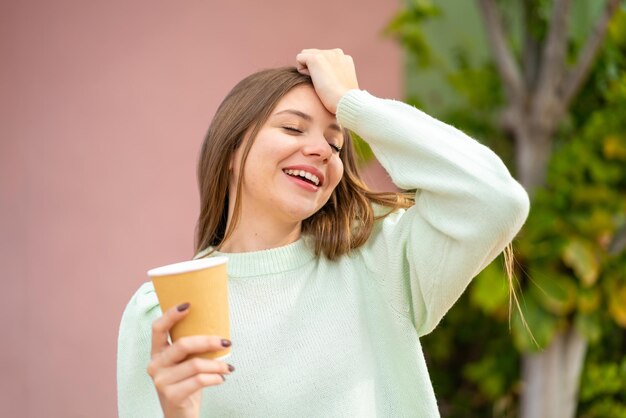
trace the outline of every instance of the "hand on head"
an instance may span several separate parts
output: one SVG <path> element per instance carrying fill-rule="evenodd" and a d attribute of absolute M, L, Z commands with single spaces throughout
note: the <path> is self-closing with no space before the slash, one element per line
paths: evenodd
<path fill-rule="evenodd" d="M 339 101 L 344 94 L 350 90 L 359 88 L 354 63 L 351 56 L 345 55 L 341 49 L 326 50 L 312 49 L 304 49 L 296 56 L 298 71 L 311 76 L 315 90 L 320 99 L 329 112 L 335 114 L 337 110 L 337 106 Z"/>

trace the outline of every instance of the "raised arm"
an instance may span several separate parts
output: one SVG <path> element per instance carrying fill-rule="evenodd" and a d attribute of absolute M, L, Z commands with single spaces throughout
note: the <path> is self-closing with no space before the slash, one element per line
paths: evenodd
<path fill-rule="evenodd" d="M 352 90 L 344 95 L 338 106 L 337 116 L 339 123 L 358 134 L 369 143 L 377 158 L 390 174 L 395 184 L 402 189 L 416 189 L 414 208 L 390 215 L 378 225 L 370 241 L 363 250 L 364 261 L 380 282 L 394 308 L 410 317 L 420 335 L 430 332 L 461 294 L 473 277 L 496 257 L 514 237 L 527 217 L 529 206 L 528 196 L 519 183 L 514 180 L 499 157 L 489 149 L 453 127 L 435 119 L 409 105 L 396 101 L 376 98 L 364 91 Z"/>

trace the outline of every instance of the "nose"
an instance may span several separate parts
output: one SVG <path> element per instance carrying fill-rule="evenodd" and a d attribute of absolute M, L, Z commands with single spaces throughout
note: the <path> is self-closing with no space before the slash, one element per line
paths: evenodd
<path fill-rule="evenodd" d="M 307 138 L 302 150 L 303 154 L 307 156 L 316 157 L 320 159 L 326 163 L 332 154 L 332 149 L 330 145 L 326 139 L 323 135 L 313 135 Z"/>

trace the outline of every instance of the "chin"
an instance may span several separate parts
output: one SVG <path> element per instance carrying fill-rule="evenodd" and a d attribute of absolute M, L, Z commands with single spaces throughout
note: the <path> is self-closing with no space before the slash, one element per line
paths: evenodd
<path fill-rule="evenodd" d="M 317 206 L 313 207 L 298 207 L 294 208 L 292 203 L 289 208 L 287 212 L 290 218 L 296 221 L 302 221 L 312 216 L 320 210 L 322 206 L 318 207 Z"/>

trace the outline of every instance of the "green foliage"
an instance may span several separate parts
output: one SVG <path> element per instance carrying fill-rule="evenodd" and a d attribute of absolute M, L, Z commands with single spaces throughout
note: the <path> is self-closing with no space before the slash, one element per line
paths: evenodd
<path fill-rule="evenodd" d="M 422 341 L 434 387 L 438 397 L 442 416 L 459 417 L 488 417 L 497 412 L 499 417 L 511 416 L 518 390 L 519 371 L 518 366 L 520 360 L 518 352 L 513 348 L 508 326 L 506 308 L 501 312 L 502 320 L 494 321 L 474 305 L 473 297 L 467 292 L 450 312 L 445 316 L 442 323 L 433 333 L 426 337 Z"/>
<path fill-rule="evenodd" d="M 582 375 L 580 394 L 579 418 L 602 418 L 607 417 L 626 418 L 626 332 L 616 332 L 610 327 L 606 327 L 603 339 L 589 352 L 585 368 Z"/>
<path fill-rule="evenodd" d="M 357 157 L 357 165 L 362 166 L 373 158 L 375 157 L 369 145 L 364 140 L 354 133 L 351 133 L 352 138 Z"/>
<path fill-rule="evenodd" d="M 535 192 L 528 221 L 514 245 L 518 262 L 520 307 L 532 336 L 515 308 L 509 323 L 509 291 L 500 259 L 488 266 L 473 282 L 468 291 L 447 315 L 438 329 L 422 341 L 443 416 L 452 417 L 478 416 L 514 417 L 519 393 L 519 353 L 539 351 L 548 345 L 557 332 L 574 326 L 590 343 L 583 373 L 578 414 L 583 418 L 626 417 L 626 210 L 626 9 L 622 9 L 611 22 L 607 41 L 596 61 L 589 79 L 572 105 L 568 119 L 556 134 L 546 185 Z M 446 74 L 446 80 L 460 100 L 458 107 L 449 110 L 442 118 L 484 142 L 510 164 L 514 153 L 511 138 L 499 128 L 498 113 L 504 104 L 503 89 L 492 63 L 472 67 L 466 51 L 459 47 L 455 52 L 456 69 Z M 420 13 L 416 4 L 429 10 L 430 2 L 414 2 L 398 15 L 389 30 L 422 65 L 433 65 L 424 28 L 425 22 L 440 13 Z M 552 1 L 536 0 L 529 2 L 533 15 L 529 17 L 532 35 L 539 40 L 545 37 Z M 572 36 L 570 54 L 576 53 L 584 40 Z M 501 0 L 500 5 L 507 9 L 514 5 L 520 10 L 520 3 L 512 0 Z"/>
<path fill-rule="evenodd" d="M 594 327 L 589 315 L 608 307 L 609 317 L 616 326 L 626 327 L 626 261 L 626 251 L 611 252 L 612 244 L 617 240 L 626 224 L 626 117 L 626 94 L 619 94 L 626 82 L 626 65 L 619 78 L 610 81 L 609 87 L 599 99 L 603 104 L 588 115 L 570 139 L 555 152 L 548 173 L 547 185 L 535 195 L 532 211 L 518 246 L 521 258 L 527 267 L 528 289 L 531 294 L 543 293 L 546 297 L 536 297 L 542 308 L 558 319 L 572 323 L 593 340 L 597 340 L 598 326 Z M 584 316 L 571 316 L 576 312 Z"/>
<path fill-rule="evenodd" d="M 524 352 L 539 351 L 548 345 L 558 330 L 563 327 L 559 320 L 549 313 L 535 296 L 536 293 L 526 293 L 523 298 L 521 303 L 520 310 L 513 311 L 513 318 L 512 327 L 514 346 L 519 350 Z M 528 326 L 528 329 L 523 323 L 522 318 L 522 314 Z"/>
<path fill-rule="evenodd" d="M 425 67 L 433 64 L 433 53 L 426 38 L 424 31 L 422 27 L 422 23 L 440 15 L 440 9 L 428 0 L 409 0 L 405 8 L 398 12 L 384 30 L 384 35 L 391 36 L 401 43 L 408 51 L 416 57 L 418 65 Z"/>
<path fill-rule="evenodd" d="M 492 263 L 475 279 L 470 292 L 470 300 L 472 305 L 488 315 L 493 315 L 502 318 L 507 315 L 506 308 L 509 298 L 509 290 L 506 282 L 502 280 L 502 270 L 496 263 Z"/>

